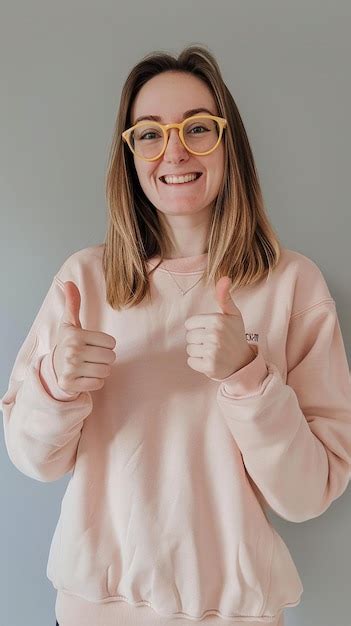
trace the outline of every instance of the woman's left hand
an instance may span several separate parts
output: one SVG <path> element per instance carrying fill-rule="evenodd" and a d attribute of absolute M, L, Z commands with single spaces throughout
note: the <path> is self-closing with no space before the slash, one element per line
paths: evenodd
<path fill-rule="evenodd" d="M 241 313 L 233 301 L 229 291 L 232 282 L 228 276 L 222 276 L 216 284 L 216 299 L 223 313 L 199 314 L 186 319 L 185 326 L 187 330 L 186 337 L 187 344 L 186 349 L 189 356 L 187 362 L 192 369 L 203 373 L 210 378 L 223 379 L 242 368 L 256 358 L 256 354 L 246 340 L 244 324 Z"/>

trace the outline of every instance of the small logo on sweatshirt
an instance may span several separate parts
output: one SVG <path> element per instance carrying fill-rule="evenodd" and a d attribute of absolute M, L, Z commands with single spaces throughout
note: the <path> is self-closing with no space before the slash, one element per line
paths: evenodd
<path fill-rule="evenodd" d="M 259 339 L 259 333 L 246 333 L 245 332 L 247 341 L 252 342 L 258 343 Z"/>

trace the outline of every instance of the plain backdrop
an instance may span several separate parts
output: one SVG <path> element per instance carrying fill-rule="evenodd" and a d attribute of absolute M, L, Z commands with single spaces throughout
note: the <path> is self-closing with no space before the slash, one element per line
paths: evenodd
<path fill-rule="evenodd" d="M 284 246 L 299 251 L 314 260 L 322 271 L 336 304 L 349 362 L 351 342 L 350 234 L 351 230 L 350 184 L 350 112 L 351 4 L 347 1 L 290 0 L 194 1 L 190 2 L 79 0 L 1 0 L 0 5 L 0 202 L 1 220 L 0 395 L 4 395 L 15 357 L 49 288 L 52 278 L 70 253 L 104 241 L 107 219 L 104 189 L 107 156 L 123 83 L 132 66 L 149 51 L 161 49 L 175 54 L 190 43 L 204 44 L 214 53 L 243 118 L 255 158 L 268 214 Z M 51 483 L 42 483 L 26 477 L 13 466 L 7 454 L 2 431 L 0 439 L 0 622 L 1 626 L 53 626 L 56 592 L 45 575 L 49 548 L 69 476 Z M 288 546 L 305 587 L 300 606 L 285 610 L 286 626 L 348 626 L 350 622 L 351 501 L 349 488 L 322 516 L 303 523 L 288 523 L 272 513 L 270 518 Z"/>

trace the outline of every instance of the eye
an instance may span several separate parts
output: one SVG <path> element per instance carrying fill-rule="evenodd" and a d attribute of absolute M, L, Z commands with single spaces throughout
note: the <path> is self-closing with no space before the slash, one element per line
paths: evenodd
<path fill-rule="evenodd" d="M 197 125 L 199 126 L 196 126 L 189 130 L 192 131 L 198 129 L 204 130 L 206 133 L 207 128 L 206 130 L 203 126 Z M 196 134 L 202 134 L 200 133 L 193 133 Z"/>
<path fill-rule="evenodd" d="M 147 132 L 146 132 L 139 137 L 139 140 L 141 140 L 149 138 L 153 139 L 152 135 L 156 135 L 158 134 L 154 131 L 149 131 Z M 151 138 L 150 136 L 151 134 Z"/>
<path fill-rule="evenodd" d="M 162 137 L 162 134 L 158 128 L 150 126 L 151 125 L 144 125 L 144 127 L 135 130 L 134 136 L 137 141 L 144 140 L 154 139 L 158 139 Z"/>

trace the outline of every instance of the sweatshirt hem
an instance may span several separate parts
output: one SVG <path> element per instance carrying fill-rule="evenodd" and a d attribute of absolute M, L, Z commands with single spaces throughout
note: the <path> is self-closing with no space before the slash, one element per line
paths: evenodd
<path fill-rule="evenodd" d="M 161 613 L 155 609 L 151 603 L 147 601 L 132 602 L 123 596 L 112 596 L 92 601 L 63 589 L 58 589 L 56 602 L 57 618 L 64 619 L 64 615 L 73 619 L 77 614 L 81 620 L 85 613 L 94 624 L 94 618 L 98 619 L 104 618 L 104 623 L 111 619 L 111 625 L 117 617 L 126 626 L 167 626 L 170 620 L 174 620 L 178 626 L 189 626 L 189 623 L 209 623 L 213 626 L 225 626 L 247 624 L 254 626 L 258 624 L 270 624 L 270 626 L 280 626 L 284 609 L 296 606 L 301 602 L 301 593 L 297 600 L 280 606 L 274 615 L 253 616 L 245 615 L 225 615 L 216 609 L 207 609 L 199 616 L 194 616 L 184 612 L 172 613 Z M 66 626 L 71 626 L 69 621 Z"/>

